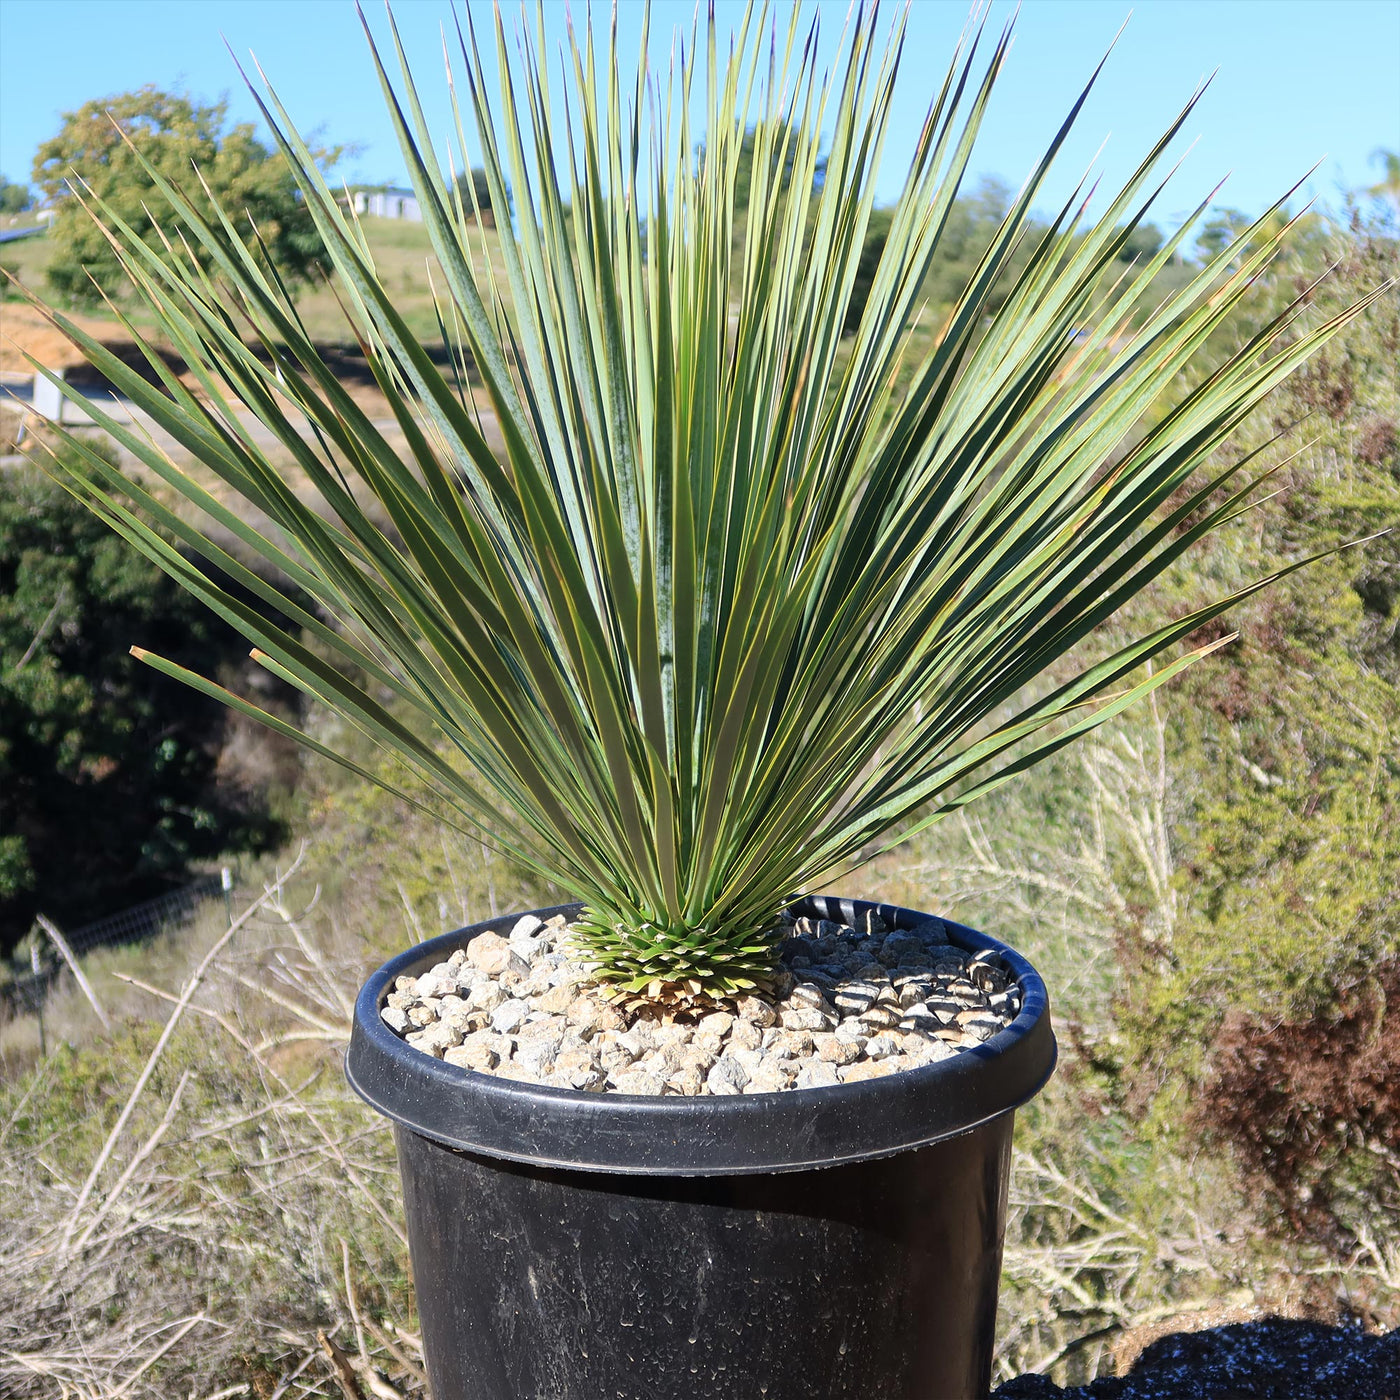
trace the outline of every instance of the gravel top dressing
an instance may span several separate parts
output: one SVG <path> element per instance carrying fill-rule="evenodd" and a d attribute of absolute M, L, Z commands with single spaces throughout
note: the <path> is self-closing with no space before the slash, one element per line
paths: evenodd
<path fill-rule="evenodd" d="M 872 912 L 861 917 L 861 929 L 807 916 L 781 925 L 780 962 L 769 995 L 736 996 L 696 1009 L 618 1000 L 593 981 L 590 967 L 570 956 L 569 926 L 561 914 L 546 922 L 524 914 L 507 936 L 483 933 L 420 977 L 399 976 L 381 1014 L 386 1024 L 421 1052 L 465 1068 L 558 1088 L 638 1095 L 695 1095 L 775 1092 L 856 1082 L 930 1064 L 981 1044 L 1017 1018 L 1022 994 L 997 953 L 967 953 L 950 943 L 943 922 L 934 918 L 909 929 L 890 929 Z"/>

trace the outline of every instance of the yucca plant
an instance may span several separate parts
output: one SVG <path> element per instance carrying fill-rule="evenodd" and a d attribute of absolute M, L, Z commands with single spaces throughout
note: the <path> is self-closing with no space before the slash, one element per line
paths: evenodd
<path fill-rule="evenodd" d="M 194 393 L 140 334 L 158 388 L 57 312 L 52 319 L 149 418 L 273 527 L 259 530 L 134 429 L 94 416 L 183 501 L 178 511 L 91 452 L 69 489 L 254 643 L 256 659 L 389 752 L 413 778 L 399 794 L 477 833 L 586 905 L 578 939 L 604 981 L 653 994 L 723 994 L 764 985 L 775 917 L 795 896 L 950 812 L 1114 716 L 1213 648 L 1201 645 L 1147 667 L 1245 594 L 1232 594 L 1078 666 L 1059 664 L 1207 533 L 1238 517 L 1267 472 L 1213 455 L 1253 407 L 1340 324 L 1299 332 L 1294 306 L 1183 398 L 1168 393 L 1277 250 L 1262 221 L 1145 312 L 1144 289 L 1178 251 L 1191 220 L 1144 263 L 1125 272 L 1118 255 L 1161 191 L 1156 171 L 1194 99 L 1094 220 L 1081 187 L 1044 228 L 1029 217 L 1083 99 L 1058 131 L 936 335 L 919 301 L 1010 41 L 970 29 L 929 107 L 863 310 L 843 340 L 904 38 L 903 16 L 882 31 L 874 4 L 849 21 L 837 78 L 820 76 L 815 24 L 751 8 L 725 58 L 712 13 L 658 78 L 625 72 L 616 37 L 599 55 L 591 32 L 568 35 L 564 98 L 548 79 L 543 17 L 521 19 L 514 51 L 498 11 L 493 24 L 501 93 L 493 110 L 471 17 L 453 36 L 467 77 L 455 143 L 465 169 L 469 116 L 497 215 L 499 268 L 488 255 L 473 189 L 436 155 L 396 30 L 399 90 L 370 44 L 439 266 L 444 360 L 419 345 L 376 272 L 370 244 L 272 94 L 264 110 L 321 233 L 347 315 L 407 447 L 394 447 L 328 369 L 268 264 L 196 190 L 148 173 L 210 262 L 173 239 L 160 256 L 101 202 L 84 195 L 157 327 L 200 384 Z M 289 725 L 170 661 L 136 650 L 141 659 L 287 734 Z M 291 619 L 283 628 L 210 577 L 211 566 Z M 299 498 L 248 413 L 320 494 Z M 369 777 L 352 759 L 299 732 L 308 747 Z M 1009 283 L 1013 254 L 1035 245 Z"/>

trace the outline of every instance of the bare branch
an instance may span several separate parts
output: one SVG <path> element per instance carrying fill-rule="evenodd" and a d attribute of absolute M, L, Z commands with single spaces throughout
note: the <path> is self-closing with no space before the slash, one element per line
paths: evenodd
<path fill-rule="evenodd" d="M 93 1008 L 104 1030 L 110 1034 L 112 1027 L 111 1023 L 95 994 L 66 939 L 57 927 L 42 914 L 38 914 L 35 919 L 48 935 L 71 970 L 79 987 Z"/>
<path fill-rule="evenodd" d="M 78 1218 L 119 1139 L 142 1093 L 193 996 L 216 957 L 234 936 L 292 875 L 301 864 L 305 851 L 304 845 L 291 868 L 235 919 L 213 944 L 188 980 L 128 1099 L 90 1171 L 66 1224 L 61 1249 L 66 1254 L 77 1228 Z"/>

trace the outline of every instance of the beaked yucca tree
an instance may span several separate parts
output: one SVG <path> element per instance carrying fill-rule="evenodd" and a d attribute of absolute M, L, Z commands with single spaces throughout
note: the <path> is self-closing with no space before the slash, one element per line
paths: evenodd
<path fill-rule="evenodd" d="M 721 994 L 764 984 L 776 915 L 793 897 L 1092 730 L 1211 648 L 1146 667 L 1244 594 L 1235 594 L 1032 686 L 1202 537 L 1244 511 L 1259 479 L 1212 456 L 1236 426 L 1338 323 L 1301 334 L 1291 308 L 1180 401 L 1163 399 L 1278 247 L 1252 229 L 1144 315 L 1141 299 L 1190 226 L 1127 274 L 1119 254 L 1160 191 L 1156 170 L 1191 103 L 1094 221 L 1081 186 L 1045 228 L 1028 219 L 1083 99 L 1055 135 L 936 338 L 919 331 L 920 299 L 1009 43 L 1009 25 L 979 67 L 982 25 L 973 22 L 929 108 L 854 335 L 843 339 L 902 52 L 903 17 L 882 29 L 873 4 L 849 19 L 835 77 L 819 74 L 816 25 L 752 8 L 723 57 L 712 12 L 660 76 L 625 75 L 615 32 L 600 57 L 590 29 L 563 45 L 567 96 L 550 86 L 543 18 L 521 17 L 514 54 L 495 14 L 500 110 L 493 110 L 470 10 L 453 35 L 468 81 L 457 112 L 457 160 L 440 164 L 395 30 L 399 89 L 370 45 L 438 263 L 447 370 L 405 328 L 363 232 L 327 184 L 274 94 L 264 110 L 323 238 L 351 324 L 405 443 L 395 447 L 328 370 L 267 261 L 235 236 L 234 219 L 152 169 L 151 179 L 200 245 L 155 252 L 101 200 L 87 200 L 144 305 L 199 384 L 193 391 L 150 349 L 157 388 L 60 315 L 53 319 L 161 430 L 270 523 L 259 530 L 134 429 L 98 420 L 180 498 L 180 511 L 94 457 L 67 484 L 117 530 L 249 636 L 261 663 L 370 737 L 417 779 L 399 794 L 479 833 L 585 903 L 578 939 L 603 980 L 649 994 Z M 469 114 L 499 220 L 494 258 L 452 167 L 470 168 L 462 112 Z M 285 732 L 286 724 L 169 661 L 138 651 L 151 665 Z M 211 579 L 210 565 L 292 619 L 280 628 Z M 320 497 L 301 499 L 268 451 L 267 431 Z M 316 606 L 304 606 L 263 580 L 268 566 Z M 216 542 L 227 531 L 263 569 Z"/>

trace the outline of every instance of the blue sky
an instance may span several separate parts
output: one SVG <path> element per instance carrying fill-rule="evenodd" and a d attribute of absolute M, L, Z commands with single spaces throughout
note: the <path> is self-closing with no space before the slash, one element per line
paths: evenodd
<path fill-rule="evenodd" d="M 1299 195 L 1336 206 L 1340 190 L 1380 178 L 1369 156 L 1379 147 L 1400 150 L 1400 0 L 1136 0 L 1024 0 L 1010 62 L 981 138 L 973 169 L 1018 186 L 1124 19 L 1130 19 L 1062 163 L 1062 191 L 1108 139 L 1098 164 L 1110 182 L 1121 178 L 1182 105 L 1200 78 L 1219 68 L 1218 77 L 1190 120 L 1181 148 L 1196 142 L 1162 209 L 1163 218 L 1186 211 L 1221 178 L 1231 176 L 1217 202 L 1256 214 L 1322 161 Z M 220 35 L 242 56 L 252 49 L 300 126 L 328 143 L 356 143 L 361 152 L 340 167 L 348 179 L 398 180 L 403 172 L 349 0 L 0 0 L 0 50 L 5 56 L 5 81 L 0 87 L 0 172 L 25 180 L 36 145 L 58 129 L 61 111 L 150 82 L 211 99 L 227 93 L 235 119 L 257 115 Z M 893 196 L 933 86 L 941 76 L 969 10 L 962 0 L 912 0 L 908 46 L 880 193 Z M 398 0 L 395 11 L 436 129 L 448 131 L 439 26 L 450 17 L 447 0 Z M 653 61 L 665 62 L 672 27 L 690 24 L 693 0 L 657 0 L 653 7 Z M 846 0 L 819 0 L 827 48 L 832 50 L 846 13 Z M 624 52 L 636 53 L 640 0 L 620 0 Z M 739 0 L 717 0 L 720 30 L 732 30 L 743 10 Z M 564 4 L 547 0 L 549 23 L 562 28 Z M 376 33 L 386 32 L 381 8 L 367 5 Z M 1012 10 L 998 0 L 991 13 L 998 25 Z"/>

